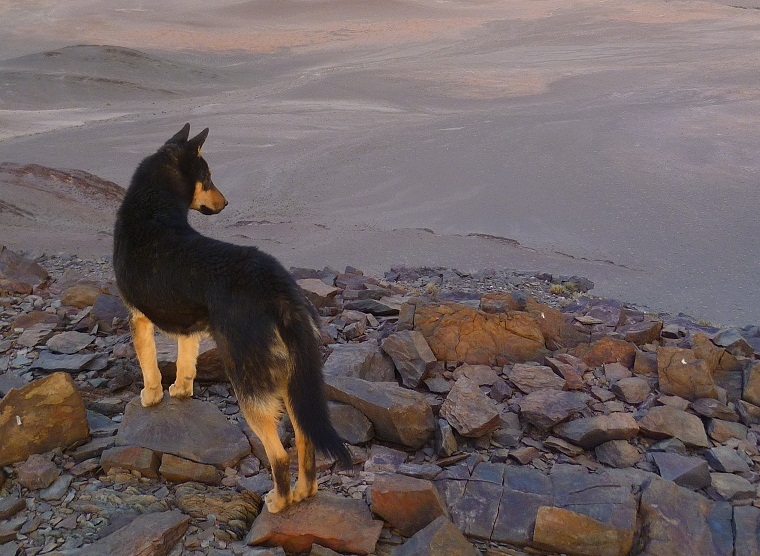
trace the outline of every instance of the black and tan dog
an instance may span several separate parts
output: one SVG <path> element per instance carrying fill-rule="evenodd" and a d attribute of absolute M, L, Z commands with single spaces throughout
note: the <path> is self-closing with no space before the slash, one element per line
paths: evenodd
<path fill-rule="evenodd" d="M 178 340 L 177 374 L 168 394 L 179 399 L 192 396 L 200 338 L 212 335 L 224 360 L 229 377 L 247 422 L 263 443 L 272 468 L 275 487 L 266 497 L 267 508 L 273 513 L 316 494 L 315 449 L 337 459 L 342 466 L 350 465 L 349 452 L 330 422 L 324 395 L 318 316 L 285 268 L 273 257 L 253 247 L 238 246 L 203 236 L 188 224 L 189 208 L 208 215 L 220 212 L 228 203 L 212 182 L 209 167 L 200 152 L 209 129 L 189 140 L 189 124 L 138 166 L 119 211 L 114 232 L 114 264 L 118 285 L 131 314 L 133 339 L 145 383 L 140 397 L 143 407 L 161 403 L 163 393 L 154 340 L 154 326 Z M 289 459 L 275 428 L 284 406 L 294 427 L 299 466 L 296 488 L 290 489 Z"/>

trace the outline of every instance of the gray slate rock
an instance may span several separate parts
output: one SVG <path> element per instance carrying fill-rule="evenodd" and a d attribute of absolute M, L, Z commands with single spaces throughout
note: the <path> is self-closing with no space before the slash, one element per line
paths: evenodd
<path fill-rule="evenodd" d="M 213 404 L 195 399 L 178 400 L 165 393 L 163 401 L 155 406 L 143 408 L 138 397 L 128 403 L 116 439 L 116 445 L 132 445 L 141 446 L 162 453 L 166 453 L 199 463 L 213 465 L 221 469 L 234 466 L 236 462 L 250 453 L 250 445 L 244 433 L 236 426 L 228 421 L 227 417 Z"/>
<path fill-rule="evenodd" d="M 686 456 L 675 453 L 661 452 L 655 452 L 650 455 L 659 469 L 660 476 L 664 479 L 672 481 L 681 486 L 693 490 L 697 490 L 705 487 L 711 485 L 711 479 L 707 463 L 703 458 Z"/>
<path fill-rule="evenodd" d="M 566 381 L 555 373 L 550 367 L 522 364 L 515 364 L 511 370 L 507 371 L 507 377 L 518 389 L 527 394 L 542 389 L 548 389 L 563 390 L 566 386 Z"/>
<path fill-rule="evenodd" d="M 493 401 L 484 394 L 476 383 L 465 376 L 457 380 L 441 406 L 440 415 L 448 421 L 462 436 L 473 437 L 480 437 L 496 429 L 499 425 L 499 414 Z"/>
<path fill-rule="evenodd" d="M 760 536 L 757 531 L 760 531 L 760 509 L 753 506 L 738 506 L 733 509 L 733 518 L 735 533 L 735 551 L 734 556 L 755 556 L 760 553 Z"/>
<path fill-rule="evenodd" d="M 374 428 L 371 421 L 360 411 L 348 404 L 333 402 L 328 402 L 328 408 L 331 422 L 341 438 L 350 444 L 362 444 L 370 441 L 374 436 Z"/>
<path fill-rule="evenodd" d="M 55 335 L 48 339 L 46 343 L 47 347 L 54 352 L 62 354 L 74 354 L 89 346 L 96 338 L 89 334 L 73 331 L 67 331 Z"/>
<path fill-rule="evenodd" d="M 395 380 L 395 367 L 392 359 L 374 342 L 364 342 L 359 344 L 337 344 L 330 346 L 333 350 L 326 361 L 323 370 L 325 375 L 357 377 L 366 380 L 376 382 L 390 382 Z"/>
<path fill-rule="evenodd" d="M 747 473 L 751 470 L 748 464 L 735 449 L 727 446 L 720 446 L 714 447 L 704 452 L 703 455 L 710 467 L 716 471 L 727 473 Z"/>
<path fill-rule="evenodd" d="M 31 369 L 38 369 L 49 372 L 62 371 L 74 373 L 82 371 L 100 371 L 106 368 L 108 364 L 108 354 L 104 353 L 90 353 L 69 355 L 63 354 L 55 354 L 48 351 L 42 351 L 37 359 L 31 365 Z"/>
<path fill-rule="evenodd" d="M 436 358 L 423 335 L 418 331 L 405 330 L 391 335 L 383 340 L 381 347 L 393 359 L 395 366 L 401 377 L 402 383 L 409 388 L 416 388 L 425 377 L 431 365 L 436 362 Z"/>
<path fill-rule="evenodd" d="M 613 413 L 611 414 L 578 419 L 556 426 L 553 431 L 559 436 L 573 443 L 586 449 L 591 449 L 605 442 L 612 440 L 627 440 L 635 436 L 639 431 L 639 426 L 630 413 Z"/>
<path fill-rule="evenodd" d="M 656 438 L 674 437 L 683 441 L 686 446 L 698 448 L 706 448 L 710 446 L 703 423 L 700 418 L 694 415 L 669 406 L 659 406 L 651 409 L 639 422 L 642 434 Z"/>
<path fill-rule="evenodd" d="M 575 414 L 587 408 L 590 398 L 587 394 L 579 392 L 572 392 L 549 389 L 540 389 L 532 392 L 519 401 L 520 415 L 528 422 L 541 430 L 546 431 Z"/>
<path fill-rule="evenodd" d="M 394 552 L 395 556 L 479 556 L 479 552 L 446 516 L 441 516 L 416 533 Z"/>

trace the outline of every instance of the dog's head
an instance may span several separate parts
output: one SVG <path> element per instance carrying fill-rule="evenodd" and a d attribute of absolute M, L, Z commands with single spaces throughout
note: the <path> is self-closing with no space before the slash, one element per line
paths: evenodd
<path fill-rule="evenodd" d="M 188 190 L 181 192 L 190 199 L 189 208 L 200 212 L 206 215 L 217 214 L 226 207 L 228 203 L 224 196 L 216 187 L 211 179 L 211 173 L 208 165 L 201 155 L 201 149 L 209 131 L 208 127 L 194 138 L 189 139 L 190 124 L 188 123 L 176 134 L 166 142 L 165 147 L 175 151 L 178 158 L 179 166 L 186 189 Z"/>

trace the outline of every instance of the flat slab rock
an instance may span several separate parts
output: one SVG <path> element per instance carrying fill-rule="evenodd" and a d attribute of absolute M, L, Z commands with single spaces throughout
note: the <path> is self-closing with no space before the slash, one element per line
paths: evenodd
<path fill-rule="evenodd" d="M 233 466 L 241 459 L 250 453 L 250 445 L 243 431 L 231 422 L 214 404 L 194 399 L 178 400 L 165 394 L 164 399 L 160 404 L 148 408 L 142 407 L 138 396 L 127 404 L 119 431 L 116 437 L 116 445 L 121 446 L 128 445 L 141 446 L 158 452 L 171 454 L 198 463 L 212 465 L 222 469 Z"/>
<path fill-rule="evenodd" d="M 146 514 L 135 518 L 131 523 L 100 540 L 83 548 L 78 556 L 143 556 L 166 555 L 181 537 L 187 528 L 191 518 L 178 510 L 170 511 Z"/>
<path fill-rule="evenodd" d="M 344 498 L 327 492 L 319 492 L 315 497 L 289 507 L 281 513 L 271 514 L 265 509 L 255 521 L 246 539 L 247 544 L 253 546 L 279 546 L 289 553 L 308 552 L 313 544 L 318 544 L 336 551 L 363 555 L 373 553 L 382 528 L 382 521 L 373 520 L 369 509 L 363 501 Z"/>

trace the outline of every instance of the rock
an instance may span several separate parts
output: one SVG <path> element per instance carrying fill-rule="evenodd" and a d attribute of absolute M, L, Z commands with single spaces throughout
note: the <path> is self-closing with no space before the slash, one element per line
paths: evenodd
<path fill-rule="evenodd" d="M 752 506 L 739 506 L 733 508 L 733 520 L 735 532 L 734 552 L 734 556 L 754 556 L 760 553 L 760 535 L 757 534 L 760 529 L 760 508 Z"/>
<path fill-rule="evenodd" d="M 35 381 L 19 390 L 10 390 L 0 402 L 0 438 L 4 439 L 0 445 L 0 466 L 26 460 L 31 454 L 45 452 L 58 447 L 66 447 L 87 439 L 89 434 L 85 405 L 71 377 L 64 373 L 55 373 L 47 377 Z"/>
<path fill-rule="evenodd" d="M 539 457 L 540 457 L 541 453 L 538 449 L 532 446 L 527 447 L 522 447 L 514 449 L 509 451 L 509 456 L 517 461 L 522 465 L 526 465 L 532 462 Z"/>
<path fill-rule="evenodd" d="M 412 536 L 440 516 L 447 516 L 445 504 L 432 482 L 396 474 L 383 474 L 377 476 L 370 489 L 371 497 L 371 508 L 372 512 L 397 529 L 405 536 Z"/>
<path fill-rule="evenodd" d="M 117 446 L 141 446 L 165 454 L 170 454 L 199 463 L 213 465 L 221 469 L 232 467 L 242 458 L 250 453 L 250 445 L 244 433 L 236 426 L 228 421 L 225 415 L 213 404 L 195 399 L 178 400 L 165 393 L 163 401 L 159 404 L 148 408 L 142 407 L 138 396 L 127 404 L 116 439 Z"/>
<path fill-rule="evenodd" d="M 414 448 L 421 448 L 433 434 L 434 420 L 431 408 L 424 396 L 413 391 L 405 389 L 394 383 L 377 383 L 351 377 L 342 377 L 326 375 L 326 392 L 329 399 L 349 404 L 365 414 L 373 424 L 378 438 Z"/>
<path fill-rule="evenodd" d="M 378 300 L 372 299 L 361 299 L 345 302 L 344 309 L 355 310 L 372 314 L 376 316 L 391 316 L 398 315 L 401 307 L 404 302 L 403 298 L 389 297 L 384 297 Z"/>
<path fill-rule="evenodd" d="M 100 288 L 93 284 L 88 284 L 77 284 L 66 289 L 61 295 L 61 304 L 67 306 L 82 309 L 94 305 L 97 298 L 102 292 Z"/>
<path fill-rule="evenodd" d="M 760 362 L 756 362 L 747 368 L 744 375 L 744 386 L 742 396 L 743 400 L 757 406 L 760 406 Z"/>
<path fill-rule="evenodd" d="M 370 511 L 362 501 L 343 498 L 320 490 L 315 497 L 289 507 L 277 514 L 271 514 L 265 509 L 255 521 L 246 539 L 248 545 L 280 546 L 287 552 L 308 552 L 314 543 L 324 546 L 336 551 L 364 555 L 373 553 L 382 528 L 382 522 L 371 519 Z"/>
<path fill-rule="evenodd" d="M 545 447 L 551 450 L 556 451 L 571 457 L 575 457 L 583 453 L 583 449 L 557 437 L 549 436 L 543 443 Z"/>
<path fill-rule="evenodd" d="M 0 374 L 0 398 L 6 394 L 12 389 L 21 389 L 29 383 L 24 378 L 11 371 L 7 371 L 7 372 Z"/>
<path fill-rule="evenodd" d="M 491 538 L 499 509 L 500 500 L 497 494 L 501 490 L 501 485 L 497 486 L 490 482 L 470 480 L 465 482 L 462 495 L 455 500 L 447 498 L 453 522 L 466 536 L 482 539 L 487 539 Z"/>
<path fill-rule="evenodd" d="M 651 392 L 651 389 L 647 380 L 639 377 L 632 377 L 628 378 L 622 378 L 612 385 L 612 391 L 621 399 L 626 403 L 636 405 L 645 401 Z"/>
<path fill-rule="evenodd" d="M 498 374 L 492 367 L 485 365 L 475 365 L 463 364 L 454 370 L 454 379 L 457 380 L 463 376 L 473 381 L 479 386 L 492 386 L 501 380 Z"/>
<path fill-rule="evenodd" d="M 566 381 L 566 388 L 570 390 L 583 390 L 585 386 L 582 376 L 583 373 L 577 368 L 556 358 L 546 358 L 546 363 L 552 370 Z"/>
<path fill-rule="evenodd" d="M 700 398 L 693 401 L 690 405 L 691 409 L 700 415 L 710 418 L 734 422 L 739 422 L 739 417 L 737 413 L 727 405 L 715 399 L 707 398 Z"/>
<path fill-rule="evenodd" d="M 632 467 L 642 459 L 640 452 L 626 440 L 612 440 L 599 445 L 595 449 L 595 453 L 598 461 L 605 465 L 616 468 L 623 468 Z"/>
<path fill-rule="evenodd" d="M 606 363 L 603 365 L 605 376 L 610 384 L 614 384 L 620 380 L 628 378 L 632 376 L 632 374 L 628 367 L 618 362 L 611 363 Z"/>
<path fill-rule="evenodd" d="M 51 461 L 49 457 L 39 454 L 33 454 L 25 461 L 17 465 L 16 469 L 19 482 L 25 487 L 31 490 L 36 490 L 46 488 L 52 484 L 59 476 L 60 472 L 57 466 Z"/>
<path fill-rule="evenodd" d="M 347 404 L 334 402 L 329 402 L 328 406 L 331 422 L 341 438 L 350 444 L 362 444 L 370 441 L 374 435 L 374 428 L 371 422 L 363 413 L 352 406 Z"/>
<path fill-rule="evenodd" d="M 536 546 L 545 549 L 572 554 L 581 554 L 589 556 L 625 556 L 633 547 L 634 531 L 621 529 L 602 523 L 588 516 L 560 508 L 544 506 L 539 508 L 537 515 L 533 541 Z"/>
<path fill-rule="evenodd" d="M 675 482 L 678 485 L 693 490 L 698 490 L 708 486 L 712 483 L 707 463 L 703 458 L 686 456 L 675 453 L 661 452 L 654 452 L 651 455 L 659 471 L 660 476 L 664 479 Z"/>
<path fill-rule="evenodd" d="M 377 444 L 371 447 L 364 466 L 365 471 L 376 473 L 396 473 L 406 459 L 406 454 L 405 452 Z"/>
<path fill-rule="evenodd" d="M 439 305 L 418 305 L 414 317 L 414 328 L 422 333 L 437 359 L 443 361 L 457 361 L 471 364 L 502 365 L 508 362 L 524 362 L 542 357 L 545 352 L 545 341 L 539 326 L 529 315 L 519 312 L 488 314 L 465 305 L 450 303 Z"/>
<path fill-rule="evenodd" d="M 716 503 L 710 501 L 702 495 L 681 487 L 670 481 L 652 480 L 642 491 L 639 515 L 642 522 L 642 529 L 648 533 L 643 539 L 644 544 L 642 553 L 654 556 L 670 556 L 683 553 L 684 547 L 688 547 L 690 556 L 714 556 L 733 553 L 733 541 L 731 520 L 732 512 L 730 505 L 724 502 Z"/>
<path fill-rule="evenodd" d="M 634 375 L 652 376 L 658 373 L 657 354 L 638 350 L 636 352 L 633 370 Z"/>
<path fill-rule="evenodd" d="M 430 392 L 437 394 L 446 394 L 450 391 L 452 386 L 450 382 L 444 378 L 439 376 L 435 376 L 424 380 L 425 385 Z"/>
<path fill-rule="evenodd" d="M 33 310 L 26 313 L 23 313 L 13 320 L 13 328 L 20 328 L 25 329 L 34 327 L 40 325 L 50 325 L 46 326 L 52 329 L 61 325 L 61 319 L 55 314 L 42 311 Z"/>
<path fill-rule="evenodd" d="M 724 348 L 715 345 L 705 333 L 696 333 L 691 335 L 690 342 L 696 358 L 706 360 L 708 367 L 714 373 L 722 371 L 740 371 L 743 365 L 737 360 L 736 356 L 730 353 Z"/>
<path fill-rule="evenodd" d="M 553 505 L 554 499 L 551 479 L 536 469 L 515 467 L 509 466 L 505 472 L 504 486 L 493 526 L 492 540 L 499 542 L 506 542 L 521 546 L 529 545 L 532 541 L 535 523 L 539 507 Z"/>
<path fill-rule="evenodd" d="M 711 448 L 703 453 L 703 455 L 710 467 L 716 471 L 726 473 L 749 473 L 750 468 L 748 464 L 735 449 L 727 446 L 720 446 Z"/>
<path fill-rule="evenodd" d="M 725 421 L 718 419 L 708 419 L 707 426 L 707 432 L 710 437 L 717 442 L 724 443 L 733 438 L 744 440 L 747 438 L 748 430 L 747 426 L 740 423 Z"/>
<path fill-rule="evenodd" d="M 314 306 L 320 308 L 334 305 L 334 299 L 341 290 L 327 284 L 320 279 L 316 278 L 303 278 L 296 282 Z"/>
<path fill-rule="evenodd" d="M 655 342 L 659 340 L 663 325 L 663 321 L 659 319 L 650 320 L 646 319 L 640 322 L 634 323 L 618 328 L 617 332 L 621 334 L 626 341 L 640 346 L 646 344 Z"/>
<path fill-rule="evenodd" d="M 518 389 L 527 394 L 540 389 L 547 389 L 564 390 L 566 386 L 566 381 L 552 371 L 551 367 L 521 364 L 515 364 L 512 369 L 506 372 L 507 377 Z"/>
<path fill-rule="evenodd" d="M 611 413 L 613 414 L 578 419 L 556 426 L 553 431 L 559 436 L 573 443 L 586 449 L 591 449 L 605 442 L 612 440 L 627 440 L 635 436 L 639 431 L 639 427 L 632 415 L 625 413 Z"/>
<path fill-rule="evenodd" d="M 191 518 L 177 510 L 145 514 L 137 517 L 129 524 L 104 538 L 82 548 L 78 556 L 101 556 L 105 554 L 112 556 L 163 556 L 169 553 L 172 548 L 183 535 L 189 524 Z"/>
<path fill-rule="evenodd" d="M 662 393 L 676 395 L 689 400 L 695 400 L 699 398 L 717 398 L 718 394 L 713 380 L 712 373 L 707 364 L 704 360 L 695 358 L 693 350 L 670 347 L 662 347 L 657 350 L 659 386 Z"/>
<path fill-rule="evenodd" d="M 174 493 L 177 506 L 185 513 L 196 519 L 207 519 L 210 515 L 214 516 L 216 523 L 222 523 L 226 528 L 234 530 L 235 534 L 241 537 L 245 536 L 252 522 L 259 514 L 263 505 L 261 497 L 254 493 L 245 491 L 241 493 L 227 490 L 210 489 L 200 484 L 193 482 L 177 485 Z"/>
<path fill-rule="evenodd" d="M 521 416 L 528 422 L 541 430 L 545 431 L 567 419 L 572 415 L 586 409 L 591 398 L 587 394 L 579 392 L 570 392 L 548 389 L 534 390 L 518 402 Z"/>
<path fill-rule="evenodd" d="M 760 407 L 747 402 L 743 400 L 739 400 L 736 404 L 740 419 L 745 425 L 760 424 Z"/>
<path fill-rule="evenodd" d="M 40 324 L 24 330 L 16 341 L 17 345 L 30 348 L 36 347 L 46 341 L 52 334 L 52 328 L 46 324 Z"/>
<path fill-rule="evenodd" d="M 608 337 L 604 337 L 591 345 L 589 350 L 582 359 L 590 367 L 599 367 L 606 363 L 611 363 L 618 362 L 630 369 L 634 365 L 636 350 L 635 346 L 629 342 Z"/>
<path fill-rule="evenodd" d="M 425 377 L 429 369 L 436 361 L 435 356 L 428 345 L 424 337 L 420 332 L 407 330 L 392 334 L 383 340 L 381 348 L 393 359 L 395 366 L 401 377 L 403 385 L 409 388 L 416 388 Z"/>
<path fill-rule="evenodd" d="M 726 350 L 735 355 L 739 356 L 752 357 L 754 352 L 753 348 L 743 336 L 741 331 L 736 328 L 729 328 L 720 331 L 712 337 L 712 341 L 715 345 L 726 348 Z"/>
<path fill-rule="evenodd" d="M 331 346 L 333 350 L 326 361 L 323 370 L 325 375 L 346 376 L 355 377 L 374 382 L 391 382 L 395 380 L 395 367 L 392 359 L 373 342 L 364 342 L 359 344 L 336 344 Z"/>
<path fill-rule="evenodd" d="M 650 409 L 638 423 L 642 434 L 655 438 L 675 437 L 683 441 L 685 445 L 697 448 L 706 448 L 710 446 L 703 424 L 699 417 L 668 406 L 660 406 Z"/>
<path fill-rule="evenodd" d="M 737 502 L 751 500 L 756 498 L 756 491 L 755 486 L 746 479 L 738 475 L 730 473 L 711 473 L 712 487 L 724 500 Z"/>
<path fill-rule="evenodd" d="M 82 371 L 99 371 L 105 369 L 108 364 L 108 353 L 86 353 L 70 355 L 60 354 L 55 354 L 48 351 L 42 351 L 39 356 L 31 365 L 31 369 L 39 369 L 48 372 L 62 371 L 74 373 Z"/>
<path fill-rule="evenodd" d="M 158 478 L 161 459 L 157 453 L 149 449 L 139 446 L 119 446 L 105 450 L 102 454 L 100 460 L 100 465 L 104 472 L 108 473 L 113 467 L 129 470 L 138 471 L 142 476 L 150 478 Z"/>
<path fill-rule="evenodd" d="M 7 520 L 26 508 L 26 504 L 24 499 L 14 494 L 13 494 L 0 498 L 0 520 Z"/>
<path fill-rule="evenodd" d="M 125 319 L 129 316 L 127 310 L 119 296 L 107 294 L 100 294 L 97 298 L 89 315 L 90 327 L 97 325 L 100 330 L 109 333 L 114 331 L 113 323 L 114 319 Z"/>
<path fill-rule="evenodd" d="M 163 454 L 159 471 L 162 476 L 167 480 L 174 482 L 185 482 L 192 481 L 212 485 L 218 485 L 221 481 L 221 475 L 218 469 L 212 465 L 202 464 L 169 454 Z"/>
<path fill-rule="evenodd" d="M 493 402 L 482 392 L 477 384 L 465 376 L 457 380 L 441 406 L 440 413 L 441 417 L 445 418 L 457 432 L 463 436 L 472 437 L 480 437 L 498 428 L 499 424 L 499 414 Z"/>
<path fill-rule="evenodd" d="M 64 475 L 57 478 L 49 487 L 45 488 L 40 491 L 40 499 L 48 501 L 54 501 L 61 500 L 67 492 L 74 478 L 72 475 Z"/>
<path fill-rule="evenodd" d="M 458 447 L 451 425 L 444 419 L 437 419 L 435 431 L 435 448 L 438 455 L 442 457 L 448 457 L 457 451 Z"/>
<path fill-rule="evenodd" d="M 27 283 L 32 286 L 36 286 L 41 284 L 49 279 L 48 273 L 38 264 L 31 260 L 11 250 L 0 244 L 0 278 L 15 280 Z"/>
<path fill-rule="evenodd" d="M 456 527 L 449 521 L 447 517 L 442 515 L 437 518 L 410 538 L 394 552 L 394 556 L 476 556 L 480 554 L 477 550 Z"/>
<path fill-rule="evenodd" d="M 67 331 L 62 333 L 54 335 L 48 340 L 46 344 L 48 348 L 55 352 L 65 354 L 73 354 L 80 351 L 92 343 L 96 338 L 88 334 L 72 331 Z"/>

